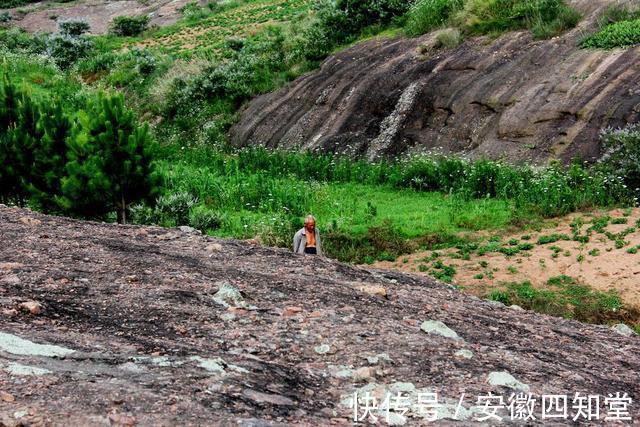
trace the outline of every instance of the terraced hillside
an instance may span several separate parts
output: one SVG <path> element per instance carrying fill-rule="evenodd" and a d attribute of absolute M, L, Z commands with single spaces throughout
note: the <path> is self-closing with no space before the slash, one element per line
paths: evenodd
<path fill-rule="evenodd" d="M 254 35 L 266 25 L 270 25 L 290 20 L 298 14 L 307 10 L 311 0 L 261 0 L 248 2 L 240 6 L 216 13 L 206 19 L 193 22 L 188 22 L 166 28 L 141 41 L 133 43 L 137 46 L 158 49 L 177 54 L 185 54 L 205 55 L 209 57 L 219 57 L 226 46 L 225 41 L 231 37 L 239 38 L 249 35 Z"/>

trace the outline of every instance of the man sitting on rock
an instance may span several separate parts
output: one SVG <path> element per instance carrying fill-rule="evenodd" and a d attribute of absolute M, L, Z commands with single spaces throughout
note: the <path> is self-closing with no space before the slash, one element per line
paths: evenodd
<path fill-rule="evenodd" d="M 305 218 L 304 227 L 297 232 L 294 236 L 293 243 L 293 251 L 298 254 L 322 255 L 321 243 L 319 230 L 315 226 L 316 222 L 314 216 L 309 215 Z"/>

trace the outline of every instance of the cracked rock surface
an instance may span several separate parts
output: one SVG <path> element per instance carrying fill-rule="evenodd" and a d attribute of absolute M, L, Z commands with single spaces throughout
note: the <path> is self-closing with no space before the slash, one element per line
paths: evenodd
<path fill-rule="evenodd" d="M 347 397 L 357 393 L 391 390 L 414 395 L 419 389 L 437 393 L 445 404 L 438 412 L 441 418 L 452 418 L 462 392 L 467 396 L 461 414 L 471 421 L 478 410 L 475 397 L 491 392 L 507 396 L 521 388 L 535 394 L 602 394 L 623 392 L 640 399 L 640 337 L 621 335 L 608 328 L 509 309 L 461 293 L 444 284 L 414 276 L 357 268 L 325 259 L 297 256 L 285 250 L 265 248 L 238 241 L 223 241 L 175 229 L 113 225 L 46 216 L 19 209 L 0 207 L 0 424 L 115 425 L 306 425 L 351 424 L 352 416 Z M 455 333 L 459 340 L 420 329 L 424 322 Z M 405 418 L 394 416 L 393 424 L 419 424 L 423 421 L 410 414 Z M 25 301 L 39 304 L 39 311 L 18 310 Z M 636 419 L 640 414 L 637 404 L 628 407 Z M 367 292 L 372 286 L 386 289 L 384 293 Z"/>
<path fill-rule="evenodd" d="M 597 31 L 598 20 L 606 8 L 620 4 L 638 2 L 611 0 L 569 0 L 569 4 L 581 13 L 583 18 L 576 28 L 547 40 L 536 40 L 529 31 L 509 32 L 499 37 L 469 37 L 460 46 L 450 49 L 437 49 L 437 31 L 415 38 L 377 37 L 342 50 L 326 59 L 319 70 L 305 74 L 283 88 L 252 100 L 230 132 L 231 141 L 238 146 L 262 145 L 290 149 L 309 149 L 374 159 L 426 152 L 456 153 L 475 158 L 489 157 L 517 161 L 543 163 L 551 157 L 567 162 L 574 158 L 591 161 L 600 157 L 599 131 L 607 127 L 620 127 L 640 120 L 640 47 L 609 50 L 583 49 L 577 47 L 584 36 Z"/>

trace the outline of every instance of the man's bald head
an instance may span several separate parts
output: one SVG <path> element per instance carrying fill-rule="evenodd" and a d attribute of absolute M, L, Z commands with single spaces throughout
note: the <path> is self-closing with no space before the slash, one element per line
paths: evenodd
<path fill-rule="evenodd" d="M 305 228 L 307 228 L 309 230 L 314 230 L 315 228 L 316 221 L 314 216 L 312 215 L 307 215 L 304 222 Z"/>

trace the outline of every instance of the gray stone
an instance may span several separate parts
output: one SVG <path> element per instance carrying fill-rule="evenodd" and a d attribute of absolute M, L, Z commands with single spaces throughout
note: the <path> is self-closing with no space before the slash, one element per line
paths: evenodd
<path fill-rule="evenodd" d="M 524 311 L 524 309 L 518 305 L 514 305 L 516 304 L 509 306 L 510 309 L 518 311 Z"/>
<path fill-rule="evenodd" d="M 51 371 L 46 369 L 30 366 L 24 365 L 17 363 L 9 363 L 7 367 L 3 368 L 6 372 L 12 375 L 25 376 L 40 376 L 52 373 Z"/>
<path fill-rule="evenodd" d="M 210 253 L 218 252 L 222 251 L 223 247 L 221 244 L 217 243 L 212 243 L 205 248 L 206 251 Z"/>
<path fill-rule="evenodd" d="M 474 356 L 473 352 L 467 349 L 462 349 L 455 352 L 455 356 L 463 358 L 470 359 Z"/>
<path fill-rule="evenodd" d="M 330 352 L 331 348 L 328 344 L 324 344 L 314 347 L 314 351 L 318 354 L 325 354 Z"/>
<path fill-rule="evenodd" d="M 11 334 L 0 332 L 0 350 L 17 355 L 35 356 L 56 357 L 62 357 L 70 354 L 74 352 L 74 350 L 54 345 L 42 344 L 38 344 Z"/>
<path fill-rule="evenodd" d="M 505 307 L 505 304 L 502 303 L 498 301 L 492 300 L 486 300 L 486 302 L 490 305 L 498 307 Z"/>
<path fill-rule="evenodd" d="M 247 305 L 242 296 L 239 290 L 230 284 L 226 282 L 220 282 L 218 290 L 214 296 L 213 299 L 216 303 L 225 307 L 232 307 L 245 308 Z"/>
<path fill-rule="evenodd" d="M 461 340 L 457 333 L 445 325 L 442 321 L 437 321 L 429 320 L 422 323 L 420 329 L 425 332 L 429 334 L 439 335 L 447 338 L 451 338 L 457 340 Z"/>
<path fill-rule="evenodd" d="M 192 227 L 188 226 L 181 226 L 177 228 L 182 232 L 188 234 L 202 234 L 200 231 Z"/>
<path fill-rule="evenodd" d="M 259 392 L 255 390 L 251 389 L 246 389 L 242 392 L 244 396 L 258 403 L 268 403 L 273 405 L 286 406 L 291 406 L 295 404 L 294 401 L 284 396 L 276 394 L 270 394 Z"/>
<path fill-rule="evenodd" d="M 190 360 L 197 362 L 200 367 L 210 372 L 215 373 L 224 373 L 225 369 L 224 368 L 222 359 L 218 358 L 214 359 L 206 359 L 199 356 L 191 356 Z"/>
<path fill-rule="evenodd" d="M 389 386 L 389 390 L 393 393 L 410 393 L 416 390 L 416 388 L 414 384 L 409 382 L 395 382 Z"/>
<path fill-rule="evenodd" d="M 637 335 L 637 333 L 632 329 L 628 326 L 625 324 L 621 323 L 615 325 L 611 327 L 612 330 L 617 333 L 624 336 L 628 336 L 628 337 Z"/>
<path fill-rule="evenodd" d="M 380 353 L 372 356 L 365 356 L 366 359 L 368 363 L 372 365 L 376 365 L 380 363 L 392 363 L 392 360 L 387 353 Z"/>
<path fill-rule="evenodd" d="M 521 382 L 516 379 L 509 373 L 505 371 L 499 371 L 501 372 L 494 371 L 489 374 L 487 378 L 487 382 L 491 385 L 498 386 L 503 386 L 528 393 L 530 389 L 528 385 Z"/>

